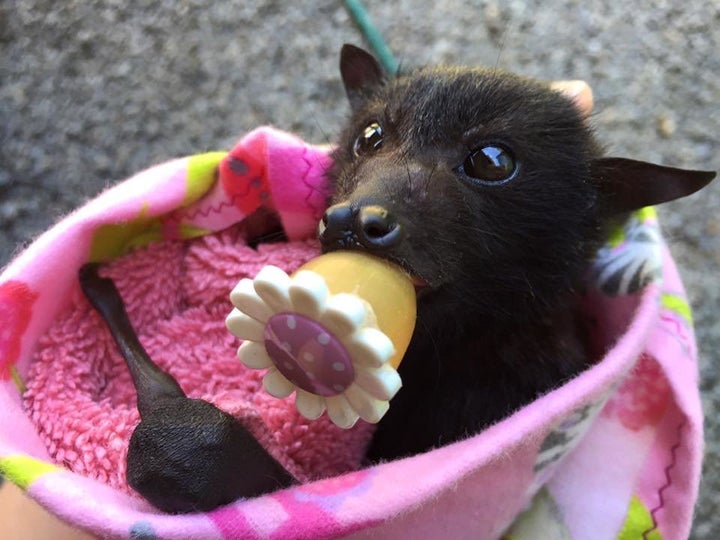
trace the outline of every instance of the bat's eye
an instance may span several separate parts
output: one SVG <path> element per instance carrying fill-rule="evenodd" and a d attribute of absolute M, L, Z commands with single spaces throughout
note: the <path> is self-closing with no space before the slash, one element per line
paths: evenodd
<path fill-rule="evenodd" d="M 514 158 L 510 151 L 500 146 L 486 146 L 474 150 L 468 155 L 458 170 L 473 179 L 489 183 L 495 183 L 502 182 L 509 179 L 514 175 L 517 168 Z"/>
<path fill-rule="evenodd" d="M 381 126 L 376 122 L 372 122 L 366 127 L 356 140 L 354 144 L 353 150 L 356 155 L 361 155 L 375 152 L 382 147 L 384 135 Z"/>

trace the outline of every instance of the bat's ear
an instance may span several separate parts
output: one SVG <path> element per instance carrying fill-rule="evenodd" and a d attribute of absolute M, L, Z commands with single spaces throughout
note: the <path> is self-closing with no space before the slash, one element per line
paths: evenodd
<path fill-rule="evenodd" d="M 700 171 L 672 168 L 624 158 L 609 157 L 594 160 L 591 166 L 593 179 L 600 189 L 606 204 L 606 211 L 610 213 L 626 212 L 657 204 L 671 201 L 692 194 L 707 185 L 717 175 L 712 171 Z"/>
<path fill-rule="evenodd" d="M 340 55 L 340 72 L 351 107 L 354 111 L 360 108 L 374 88 L 382 85 L 385 80 L 384 72 L 377 60 L 370 54 L 361 48 L 348 44 L 343 44 Z"/>

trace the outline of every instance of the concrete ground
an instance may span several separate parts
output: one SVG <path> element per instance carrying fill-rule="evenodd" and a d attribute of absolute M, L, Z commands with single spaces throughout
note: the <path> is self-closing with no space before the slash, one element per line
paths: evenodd
<path fill-rule="evenodd" d="M 337 54 L 343 42 L 362 43 L 357 30 L 339 1 L 306 2 L 181 0 L 92 1 L 2 0 L 0 8 L 0 265 L 58 218 L 110 184 L 165 158 L 229 146 L 241 133 L 261 124 L 273 124 L 317 142 L 331 142 L 347 110 L 337 71 Z M 570 0 L 453 1 L 405 0 L 394 2 L 367 0 L 365 4 L 395 53 L 407 64 L 447 62 L 501 66 L 524 74 L 548 79 L 583 78 L 595 88 L 598 132 L 613 153 L 688 168 L 720 170 L 720 4 L 706 0 L 625 2 Z M 693 539 L 720 538 L 720 379 L 718 368 L 720 340 L 718 269 L 720 260 L 720 181 L 700 194 L 662 208 L 663 223 L 691 295 L 701 353 L 702 387 L 706 414 L 707 454 Z"/>

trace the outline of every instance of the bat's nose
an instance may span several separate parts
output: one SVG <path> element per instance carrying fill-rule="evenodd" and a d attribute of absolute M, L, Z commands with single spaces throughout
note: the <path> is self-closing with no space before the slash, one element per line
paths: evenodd
<path fill-rule="evenodd" d="M 382 206 L 374 205 L 370 205 L 361 207 L 355 220 L 354 226 L 359 239 L 368 249 L 382 249 L 394 247 L 401 241 L 401 226 L 390 212 Z"/>
<path fill-rule="evenodd" d="M 319 227 L 319 235 L 324 251 L 330 251 L 340 249 L 365 249 L 371 252 L 380 252 L 397 246 L 402 241 L 402 227 L 389 210 L 379 205 L 365 205 L 359 206 L 346 203 L 339 203 L 328 208 L 323 217 Z"/>

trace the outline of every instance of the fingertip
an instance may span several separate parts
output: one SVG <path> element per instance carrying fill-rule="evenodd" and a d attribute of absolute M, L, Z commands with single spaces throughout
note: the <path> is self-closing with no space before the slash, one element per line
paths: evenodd
<path fill-rule="evenodd" d="M 563 94 L 573 102 L 583 116 L 589 116 L 592 110 L 594 101 L 592 89 L 585 81 L 579 80 L 569 80 L 567 81 L 556 81 L 551 84 L 551 88 Z"/>

